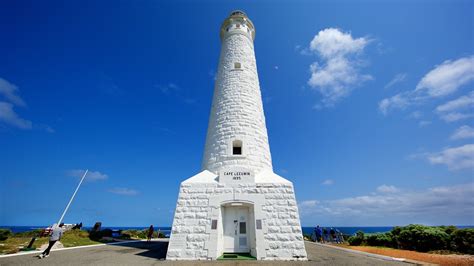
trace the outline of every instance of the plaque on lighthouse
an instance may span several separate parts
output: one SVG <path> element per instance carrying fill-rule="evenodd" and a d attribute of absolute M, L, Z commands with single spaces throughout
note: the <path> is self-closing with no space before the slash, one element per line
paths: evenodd
<path fill-rule="evenodd" d="M 256 63 L 254 48 L 255 28 L 252 22 L 243 11 L 234 11 L 224 21 L 220 29 L 221 50 L 210 115 L 201 172 L 181 182 L 167 254 L 167 260 L 215 260 L 227 253 L 247 253 L 259 260 L 307 260 L 293 184 L 286 179 L 274 173 L 273 169 Z"/>

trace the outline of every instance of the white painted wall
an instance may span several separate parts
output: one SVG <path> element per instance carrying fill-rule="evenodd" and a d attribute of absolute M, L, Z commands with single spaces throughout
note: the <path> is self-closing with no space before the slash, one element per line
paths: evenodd
<path fill-rule="evenodd" d="M 272 165 L 261 95 L 252 36 L 247 30 L 246 22 L 239 20 L 229 23 L 231 30 L 225 33 L 222 40 L 222 46 L 209 123 L 203 160 L 202 169 L 217 173 L 222 169 L 230 166 L 235 167 L 242 166 L 252 169 L 256 174 L 263 169 L 272 169 Z M 243 156 L 232 155 L 232 140 L 243 140 Z M 234 63 L 241 63 L 241 70 L 234 69 Z M 242 25 L 239 29 L 234 28 L 237 23 Z"/>

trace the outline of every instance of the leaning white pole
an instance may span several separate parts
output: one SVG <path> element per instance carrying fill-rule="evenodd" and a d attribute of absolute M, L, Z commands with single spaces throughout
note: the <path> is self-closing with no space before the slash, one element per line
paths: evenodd
<path fill-rule="evenodd" d="M 82 183 L 88 172 L 88 168 L 83 175 L 71 198 L 64 211 L 62 214 L 62 215 L 57 224 L 59 227 L 59 225 L 62 221 L 75 196 L 78 190 Z"/>

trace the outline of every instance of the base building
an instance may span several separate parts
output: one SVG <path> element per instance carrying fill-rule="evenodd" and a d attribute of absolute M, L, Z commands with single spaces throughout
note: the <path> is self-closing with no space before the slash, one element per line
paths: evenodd
<path fill-rule="evenodd" d="M 201 172 L 181 183 L 166 260 L 214 260 L 226 253 L 248 253 L 259 260 L 303 260 L 307 259 L 294 189 L 291 182 L 273 172 L 272 164 L 254 51 L 255 27 L 246 14 L 240 11 L 234 11 L 223 23 L 220 30 L 222 46 L 209 123 Z"/>

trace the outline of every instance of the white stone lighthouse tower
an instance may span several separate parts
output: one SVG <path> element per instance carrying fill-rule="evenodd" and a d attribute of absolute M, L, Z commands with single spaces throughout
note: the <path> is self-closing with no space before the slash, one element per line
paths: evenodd
<path fill-rule="evenodd" d="M 213 260 L 223 257 L 232 257 L 236 253 L 247 253 L 259 260 L 306 260 L 306 256 L 296 200 L 292 183 L 273 172 L 254 50 L 255 27 L 246 14 L 240 11 L 234 11 L 223 23 L 220 30 L 222 46 L 209 123 L 202 167 L 202 172 L 182 182 L 180 188 L 167 255 L 167 260 Z"/>

